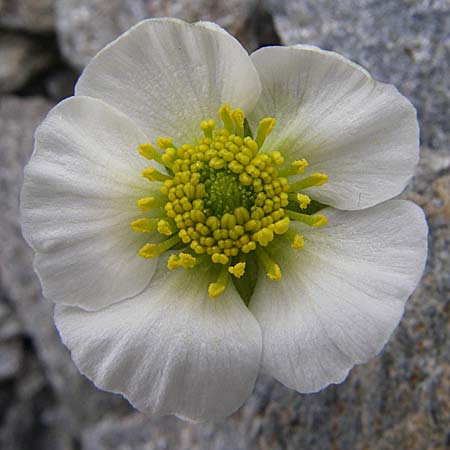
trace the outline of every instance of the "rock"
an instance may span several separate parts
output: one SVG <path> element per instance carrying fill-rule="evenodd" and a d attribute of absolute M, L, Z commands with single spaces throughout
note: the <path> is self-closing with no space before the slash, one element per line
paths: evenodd
<path fill-rule="evenodd" d="M 413 102 L 418 110 L 422 132 L 422 142 L 432 148 L 450 148 L 450 123 L 447 116 L 450 105 L 450 39 L 448 34 L 450 27 L 450 3 L 446 0 L 388 0 L 381 2 L 375 2 L 371 0 L 344 0 L 337 2 L 326 0 L 266 0 L 267 7 L 273 14 L 277 30 L 284 44 L 290 45 L 299 43 L 316 45 L 325 49 L 337 51 L 365 67 L 377 80 L 392 83 Z"/>
<path fill-rule="evenodd" d="M 23 351 L 22 344 L 20 340 L 16 339 L 17 340 L 11 340 L 0 342 L 0 382 L 10 379 L 17 375 L 21 368 L 23 357 Z"/>
<path fill-rule="evenodd" d="M 258 39 L 253 26 L 257 25 L 251 22 L 252 16 L 260 14 L 256 0 L 229 0 L 225 2 L 216 0 L 176 0 L 168 2 L 164 0 L 145 0 L 145 9 L 148 17 L 177 17 L 189 22 L 194 22 L 200 20 L 209 20 L 217 23 L 229 31 L 234 36 L 250 51 L 256 49 L 258 45 Z"/>
<path fill-rule="evenodd" d="M 35 127 L 43 118 L 52 105 L 40 98 L 21 99 L 14 97 L 2 97 L 0 101 L 0 174 L 0 215 L 2 222 L 0 229 L 0 268 L 5 294 L 13 303 L 27 333 L 33 341 L 39 359 L 45 368 L 49 383 L 58 401 L 58 420 L 65 433 L 77 435 L 85 424 L 92 423 L 109 411 L 113 411 L 117 415 L 129 411 L 130 407 L 121 397 L 101 392 L 79 374 L 72 361 L 67 350 L 60 341 L 53 323 L 53 309 L 51 303 L 42 297 L 40 285 L 32 266 L 33 254 L 21 236 L 19 221 L 19 194 L 23 176 L 23 167 L 29 158 L 33 148 L 33 135 Z"/>
<path fill-rule="evenodd" d="M 28 351 L 20 375 L 7 384 L 0 384 L 0 403 L 1 407 L 0 420 L 0 448 L 14 450 L 22 449 L 45 450 L 74 450 L 73 442 L 67 435 L 67 431 L 55 420 L 57 409 L 55 398 L 46 381 L 41 367 L 33 354 Z"/>
<path fill-rule="evenodd" d="M 0 343 L 21 336 L 23 333 L 23 328 L 17 319 L 10 306 L 7 304 L 5 299 L 0 299 Z"/>
<path fill-rule="evenodd" d="M 7 28 L 20 29 L 35 32 L 48 32 L 54 30 L 54 6 L 55 0 L 0 0 L 0 26 Z"/>
<path fill-rule="evenodd" d="M 45 82 L 46 93 L 51 99 L 55 101 L 59 101 L 74 94 L 74 87 L 78 77 L 79 73 L 69 68 L 64 67 L 55 71 L 52 71 L 46 79 Z"/>
<path fill-rule="evenodd" d="M 256 0 L 234 0 L 225 2 L 205 0 L 177 0 L 169 2 L 161 0 L 130 0 L 126 2 L 119 0 L 111 0 L 107 2 L 100 0 L 61 0 L 56 3 L 57 19 L 57 33 L 63 55 L 75 68 L 83 68 L 98 51 L 120 34 L 139 21 L 147 17 L 159 17 L 166 16 L 177 17 L 188 21 L 205 20 L 213 20 L 225 27 L 235 35 L 250 49 L 254 49 L 258 43 L 254 31 L 255 24 L 250 21 L 251 16 L 255 13 Z"/>
<path fill-rule="evenodd" d="M 53 59 L 53 55 L 48 46 L 45 46 L 35 39 L 27 36 L 16 33 L 0 33 L 0 93 L 9 93 L 19 90 L 33 76 L 49 67 Z"/>
<path fill-rule="evenodd" d="M 111 0 L 107 2 L 100 0 L 59 0 L 56 5 L 56 24 L 59 43 L 63 55 L 74 68 L 83 68 L 100 49 L 145 16 L 143 5 L 140 0 L 124 2 L 120 0 Z"/>

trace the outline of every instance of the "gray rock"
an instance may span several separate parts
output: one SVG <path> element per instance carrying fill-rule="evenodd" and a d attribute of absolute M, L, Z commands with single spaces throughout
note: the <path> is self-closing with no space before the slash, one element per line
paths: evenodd
<path fill-rule="evenodd" d="M 15 340 L 11 340 L 0 342 L 0 382 L 10 379 L 17 375 L 20 371 L 23 359 L 23 351 L 22 342 L 17 339 Z"/>
<path fill-rule="evenodd" d="M 83 68 L 100 49 L 134 24 L 145 17 L 144 7 L 141 1 L 132 1 L 113 0 L 106 2 L 102 0 L 59 0 L 56 5 L 56 23 L 58 39 L 62 53 L 69 63 L 76 68 Z"/>
<path fill-rule="evenodd" d="M 57 416 L 57 408 L 54 397 L 46 382 L 42 368 L 32 353 L 28 352 L 19 376 L 5 384 L 0 385 L 0 448 L 11 450 L 31 449 L 36 450 L 74 450 L 73 442 L 68 436 L 66 430 L 55 420 Z"/>
<path fill-rule="evenodd" d="M 35 32 L 46 32 L 54 30 L 54 6 L 55 0 L 0 0 L 0 26 L 8 28 L 19 29 Z"/>
<path fill-rule="evenodd" d="M 79 74 L 77 71 L 72 70 L 69 68 L 61 68 L 61 69 L 53 71 L 48 76 L 45 81 L 45 85 L 46 91 L 48 95 L 53 101 L 59 101 L 74 94 L 74 87 Z"/>
<path fill-rule="evenodd" d="M 60 0 L 56 3 L 57 19 L 57 31 L 61 49 L 64 56 L 75 68 L 83 68 L 98 51 L 120 34 L 139 21 L 145 18 L 167 16 L 177 17 L 188 21 L 205 20 L 213 20 L 226 27 L 242 41 L 248 48 L 253 49 L 256 45 L 256 38 L 249 23 L 250 18 L 255 5 L 255 0 L 234 0 L 225 2 L 214 0 L 177 0 L 169 2 L 161 0 L 111 0 L 107 2 L 103 0 Z"/>
<path fill-rule="evenodd" d="M 76 435 L 85 424 L 94 422 L 108 411 L 113 410 L 116 415 L 129 411 L 130 407 L 121 397 L 101 392 L 79 374 L 72 361 L 67 350 L 61 342 L 54 328 L 52 305 L 42 297 L 40 285 L 32 267 L 33 253 L 22 238 L 19 222 L 19 194 L 23 176 L 21 171 L 32 153 L 34 129 L 52 105 L 40 98 L 21 99 L 13 97 L 2 97 L 0 101 L 0 190 L 2 194 L 0 198 L 0 268 L 5 295 L 13 302 L 18 315 L 23 323 L 26 333 L 31 337 L 39 358 L 44 367 L 50 384 L 58 400 L 58 419 L 65 433 Z"/>
<path fill-rule="evenodd" d="M 267 6 L 274 16 L 277 30 L 284 44 L 290 45 L 300 43 L 317 45 L 323 48 L 341 53 L 368 69 L 376 79 L 396 85 L 414 104 L 418 110 L 422 131 L 422 140 L 425 145 L 434 148 L 448 148 L 450 144 L 450 123 L 447 118 L 450 107 L 450 6 L 449 0 L 388 0 L 380 2 L 372 0 L 344 0 L 337 2 L 326 0 L 266 0 Z"/>
<path fill-rule="evenodd" d="M 48 46 L 44 46 L 38 41 L 30 37 L 16 33 L 0 33 L 0 93 L 10 93 L 19 89 L 34 75 L 48 68 L 53 60 L 53 55 Z"/>
<path fill-rule="evenodd" d="M 0 299 L 0 343 L 21 336 L 23 333 L 23 328 L 21 323 L 17 319 L 14 313 L 10 307 L 4 299 Z"/>
<path fill-rule="evenodd" d="M 233 36 L 237 37 L 248 51 L 254 50 L 258 44 L 258 39 L 250 19 L 259 13 L 257 2 L 256 0 L 229 0 L 225 1 L 217 0 L 175 0 L 170 2 L 163 0 L 145 0 L 145 6 L 148 17 L 177 17 L 189 22 L 194 22 L 200 20 L 208 20 L 217 23 L 229 31 Z"/>

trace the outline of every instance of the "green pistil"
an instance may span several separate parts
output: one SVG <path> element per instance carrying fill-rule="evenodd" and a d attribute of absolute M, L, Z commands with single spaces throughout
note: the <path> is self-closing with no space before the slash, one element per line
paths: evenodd
<path fill-rule="evenodd" d="M 206 169 L 202 181 L 204 182 L 206 193 L 204 199 L 207 215 L 214 215 L 220 217 L 226 213 L 233 213 L 235 209 L 242 206 L 249 210 L 254 203 L 254 193 L 252 188 L 248 186 L 244 186 L 239 182 L 239 178 L 229 170 L 218 171 Z"/>

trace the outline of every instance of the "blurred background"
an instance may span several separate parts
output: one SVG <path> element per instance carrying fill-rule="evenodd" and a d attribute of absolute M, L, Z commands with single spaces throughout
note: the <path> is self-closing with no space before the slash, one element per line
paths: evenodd
<path fill-rule="evenodd" d="M 179 449 L 230 450 L 265 449 L 326 450 L 418 450 L 450 448 L 450 382 L 449 309 L 450 291 L 450 116 L 450 0 L 269 0 L 263 1 L 207 0 L 0 0 L 0 450 L 154 450 Z M 80 376 L 56 334 L 52 321 L 52 305 L 42 297 L 40 287 L 32 268 L 32 253 L 22 239 L 18 222 L 18 200 L 23 168 L 32 151 L 34 129 L 53 105 L 73 93 L 73 86 L 80 72 L 98 50 L 140 19 L 161 16 L 174 16 L 190 21 L 205 19 L 216 21 L 235 35 L 250 52 L 263 45 L 308 43 L 339 52 L 367 68 L 376 79 L 395 84 L 416 106 L 421 124 L 422 152 L 417 175 L 403 195 L 424 207 L 430 226 L 429 256 L 426 271 L 419 287 L 408 303 L 404 318 L 381 356 L 354 370 L 344 383 L 305 397 L 262 375 L 252 396 L 238 412 L 222 422 L 197 425 L 183 422 L 173 417 L 149 418 L 135 411 L 121 397 L 99 391 Z"/>

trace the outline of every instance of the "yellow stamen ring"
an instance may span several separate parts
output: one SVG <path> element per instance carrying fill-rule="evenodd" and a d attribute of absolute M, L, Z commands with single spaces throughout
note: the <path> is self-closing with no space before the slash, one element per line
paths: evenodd
<path fill-rule="evenodd" d="M 281 280 L 281 269 L 263 249 L 269 246 L 277 236 L 286 234 L 290 238 L 292 248 L 301 249 L 304 245 L 303 237 L 288 230 L 292 219 L 313 226 L 326 225 L 326 216 L 303 214 L 288 210 L 290 201 L 297 201 L 301 209 L 306 209 L 312 199 L 296 190 L 324 184 L 328 178 L 325 174 L 315 173 L 290 185 L 287 176 L 303 174 L 309 163 L 304 159 L 294 161 L 289 169 L 280 172 L 278 167 L 286 163 L 282 153 L 276 150 L 261 154 L 260 149 L 276 123 L 275 118 L 267 117 L 260 121 L 255 140 L 245 135 L 249 129 L 243 111 L 225 104 L 217 112 L 225 128 L 217 129 L 214 119 L 203 120 L 200 125 L 204 135 L 196 144 L 184 144 L 176 147 L 171 138 L 160 137 L 155 141 L 162 153 L 149 144 L 141 144 L 137 150 L 142 156 L 166 166 L 170 175 L 165 174 L 152 167 L 145 169 L 141 174 L 151 182 L 160 182 L 160 193 L 139 199 L 138 206 L 142 211 L 161 210 L 162 214 L 157 218 L 144 218 L 132 221 L 132 230 L 151 233 L 155 230 L 170 238 L 157 244 L 149 243 L 143 246 L 139 253 L 142 257 L 151 258 L 158 256 L 179 243 L 195 255 L 184 252 L 169 257 L 167 264 L 168 269 L 192 268 L 205 259 L 222 267 L 217 280 L 209 285 L 208 294 L 214 298 L 224 291 L 230 274 L 237 278 L 244 277 L 246 264 L 242 260 L 243 256 L 256 250 L 256 257 L 271 280 Z"/>

